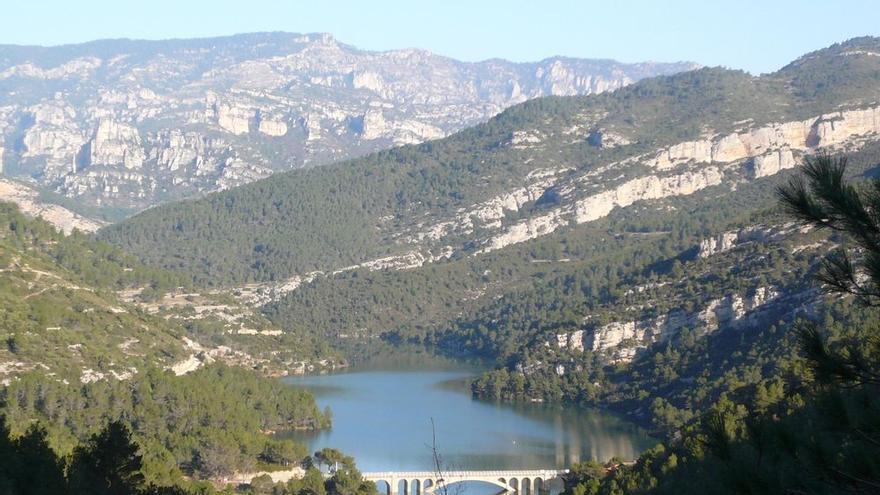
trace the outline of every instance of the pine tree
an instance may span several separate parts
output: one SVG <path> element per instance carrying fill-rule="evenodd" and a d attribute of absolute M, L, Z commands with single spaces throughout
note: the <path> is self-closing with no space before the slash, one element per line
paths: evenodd
<path fill-rule="evenodd" d="M 97 495 L 129 495 L 137 492 L 143 488 L 144 478 L 141 472 L 142 459 L 137 446 L 132 440 L 128 427 L 120 421 L 112 421 L 101 432 L 91 437 L 88 443 L 75 449 L 69 472 L 69 479 L 71 486 L 71 493 Z"/>

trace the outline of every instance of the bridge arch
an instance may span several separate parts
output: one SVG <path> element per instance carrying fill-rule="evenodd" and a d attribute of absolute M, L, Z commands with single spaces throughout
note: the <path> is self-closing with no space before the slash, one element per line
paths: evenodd
<path fill-rule="evenodd" d="M 425 492 L 434 495 L 439 495 L 442 491 L 444 487 L 449 487 L 461 483 L 483 483 L 492 485 L 506 492 L 510 491 L 510 487 L 504 483 L 489 479 L 457 479 L 449 481 L 439 480 L 432 488 L 430 492 Z M 453 489 L 450 493 L 456 493 Z"/>
<path fill-rule="evenodd" d="M 394 492 L 390 481 L 382 479 L 383 480 L 375 480 L 374 482 L 378 493 L 388 495 L 392 495 Z M 380 484 L 384 485 L 384 489 L 381 485 Z"/>

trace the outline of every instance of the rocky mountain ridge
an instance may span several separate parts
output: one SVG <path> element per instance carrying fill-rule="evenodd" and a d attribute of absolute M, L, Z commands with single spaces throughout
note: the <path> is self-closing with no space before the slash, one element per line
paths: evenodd
<path fill-rule="evenodd" d="M 694 69 L 695 64 L 621 64 L 614 61 L 555 58 L 525 65 L 495 60 L 476 63 L 459 62 L 420 50 L 365 51 L 343 44 L 326 34 L 261 33 L 220 38 L 158 42 L 113 40 L 61 47 L 0 47 L 0 168 L 7 175 L 31 178 L 44 188 L 119 215 L 164 202 L 229 188 L 268 176 L 277 171 L 337 161 L 391 146 L 439 138 L 488 118 L 510 106 L 532 98 L 550 95 L 593 94 L 615 89 L 645 77 Z"/>
<path fill-rule="evenodd" d="M 399 245 L 417 247 L 401 254 L 374 259 L 327 272 L 315 271 L 278 282 L 252 285 L 236 290 L 247 303 L 262 305 L 277 299 L 319 276 L 330 276 L 355 269 L 382 270 L 403 270 L 412 269 L 459 254 L 479 255 L 551 234 L 558 229 L 603 218 L 616 209 L 630 206 L 638 202 L 684 196 L 712 187 L 735 189 L 737 184 L 772 176 L 797 166 L 804 154 L 818 150 L 835 151 L 851 151 L 880 138 L 880 106 L 863 109 L 835 112 L 800 121 L 785 122 L 701 140 L 684 142 L 612 163 L 580 175 L 572 174 L 570 169 L 537 169 L 527 175 L 523 186 L 458 212 L 453 219 L 437 223 L 414 233 L 403 232 L 397 236 Z M 706 256 L 728 249 L 758 232 L 724 233 L 700 246 L 700 256 Z M 551 210 L 514 223 L 503 223 L 505 217 L 551 194 L 554 206 Z M 461 245 L 443 244 L 446 238 L 467 240 Z M 540 141 L 531 141 L 530 146 L 540 147 Z M 623 177 L 635 175 L 639 177 L 621 181 Z M 480 232 L 480 237 L 471 236 L 476 231 Z"/>

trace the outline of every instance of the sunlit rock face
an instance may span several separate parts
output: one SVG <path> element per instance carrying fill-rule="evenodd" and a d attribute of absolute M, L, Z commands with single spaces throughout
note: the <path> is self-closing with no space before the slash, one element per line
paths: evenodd
<path fill-rule="evenodd" d="M 644 77 L 693 69 L 695 64 L 622 64 L 611 61 L 553 59 L 531 64 L 517 64 L 499 60 L 480 63 L 463 63 L 420 50 L 369 52 L 350 47 L 325 34 L 304 35 L 273 33 L 211 39 L 121 43 L 104 42 L 68 47 L 67 51 L 8 46 L 0 48 L 0 132 L 4 146 L 2 159 L 6 172 L 38 181 L 41 186 L 97 206 L 138 209 L 166 201 L 231 187 L 286 169 L 323 164 L 380 149 L 438 138 L 493 116 L 508 106 L 539 96 L 587 94 L 615 89 Z"/>

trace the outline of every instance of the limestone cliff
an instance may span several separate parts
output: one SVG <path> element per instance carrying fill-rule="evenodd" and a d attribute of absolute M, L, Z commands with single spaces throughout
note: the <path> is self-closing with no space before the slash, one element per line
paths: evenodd
<path fill-rule="evenodd" d="M 678 143 L 651 154 L 638 156 L 603 167 L 600 172 L 592 171 L 573 178 L 569 177 L 541 184 L 561 193 L 554 195 L 562 205 L 542 214 L 511 225 L 485 240 L 481 252 L 491 251 L 551 233 L 570 222 L 583 223 L 605 217 L 615 209 L 629 206 L 639 201 L 660 199 L 691 194 L 713 186 L 733 187 L 739 181 L 756 179 L 774 175 L 799 164 L 795 154 L 825 148 L 860 146 L 865 140 L 880 139 L 880 106 L 820 115 L 807 120 L 768 125 L 740 133 L 735 133 L 704 140 Z M 640 177 L 615 184 L 614 175 L 633 167 L 645 167 L 653 172 Z M 454 226 L 445 225 L 441 231 L 448 232 L 473 227 L 460 223 Z"/>

